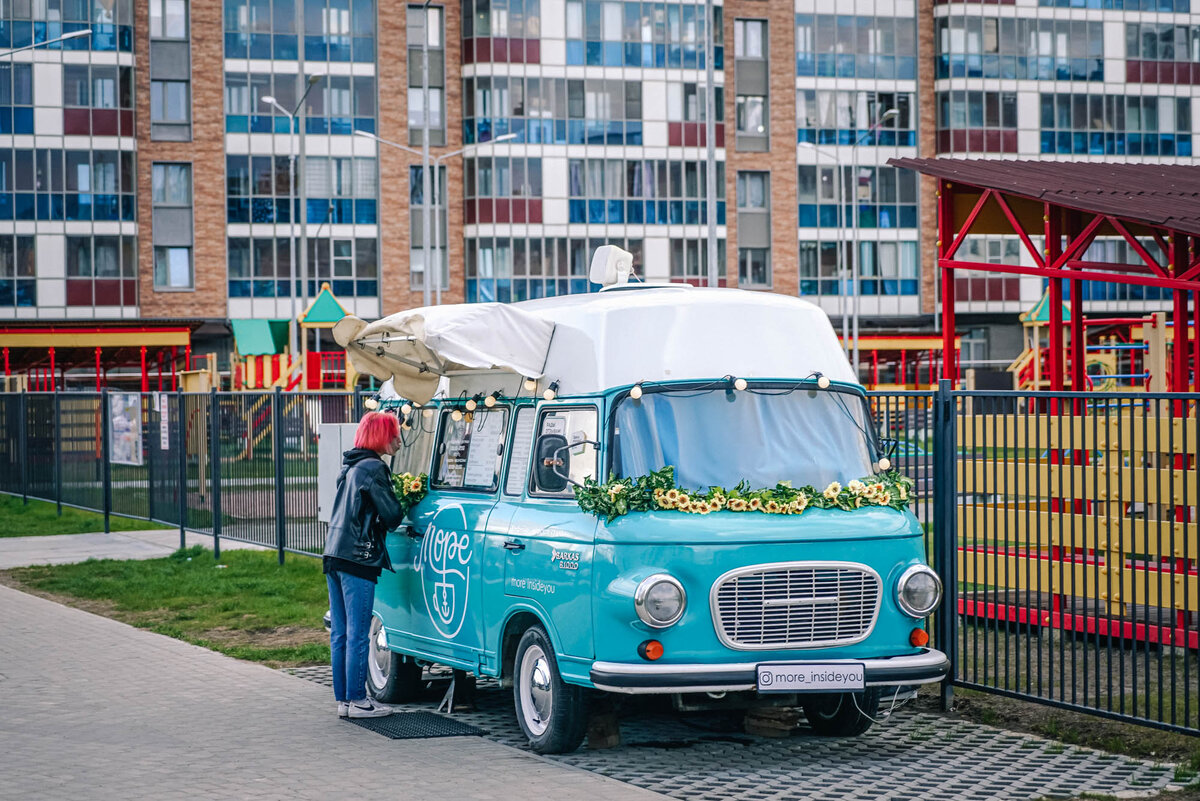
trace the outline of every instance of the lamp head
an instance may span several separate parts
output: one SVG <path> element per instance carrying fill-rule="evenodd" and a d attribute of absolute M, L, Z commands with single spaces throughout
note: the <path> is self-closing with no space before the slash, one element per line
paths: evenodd
<path fill-rule="evenodd" d="M 92 32 L 90 28 L 64 34 L 64 35 L 58 38 L 61 40 L 65 40 L 77 38 L 90 35 Z"/>
<path fill-rule="evenodd" d="M 260 98 L 260 102 L 270 105 L 274 105 L 276 102 L 276 97 L 268 95 Z"/>
<path fill-rule="evenodd" d="M 899 111 L 895 108 L 890 108 L 884 112 L 880 119 L 881 122 L 888 120 L 893 119 L 899 115 Z"/>
<path fill-rule="evenodd" d="M 307 80 L 308 84 L 314 86 L 323 79 L 325 75 L 321 73 L 317 73 L 309 76 Z"/>

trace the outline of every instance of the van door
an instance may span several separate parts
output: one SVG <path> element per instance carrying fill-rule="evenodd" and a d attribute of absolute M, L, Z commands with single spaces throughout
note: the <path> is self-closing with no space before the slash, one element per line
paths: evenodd
<path fill-rule="evenodd" d="M 488 603 L 490 617 L 492 609 L 503 610 L 518 604 L 535 610 L 552 628 L 563 656 L 590 659 L 593 655 L 591 607 L 591 571 L 596 518 L 580 511 L 569 485 L 564 489 L 539 486 L 531 453 L 535 453 L 537 438 L 547 433 L 568 437 L 578 432 L 587 440 L 596 441 L 598 413 L 596 406 L 546 405 L 534 415 L 534 408 L 521 408 L 516 429 L 525 432 L 522 441 L 513 443 L 513 456 L 502 497 L 492 517 L 497 525 L 489 525 L 489 551 L 496 554 L 496 562 L 503 558 L 503 585 L 493 588 L 497 603 Z M 563 456 L 567 473 L 577 481 L 597 475 L 598 454 L 594 446 L 587 443 L 571 447 Z M 560 666 L 566 672 L 570 672 L 568 665 Z"/>
<path fill-rule="evenodd" d="M 484 553 L 484 533 L 499 490 L 499 476 L 510 410 L 502 408 L 457 414 L 445 409 L 439 417 L 429 495 L 412 513 L 415 538 L 407 550 L 411 560 L 396 570 L 402 573 L 397 600 L 404 607 L 395 619 L 406 628 L 400 634 L 400 649 L 472 670 L 481 664 L 483 649 L 482 589 Z"/>

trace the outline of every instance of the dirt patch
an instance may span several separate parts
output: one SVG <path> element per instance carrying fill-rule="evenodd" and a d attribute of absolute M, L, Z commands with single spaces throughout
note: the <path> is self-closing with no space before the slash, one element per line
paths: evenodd
<path fill-rule="evenodd" d="M 103 599 L 89 599 L 57 594 L 45 591 L 19 581 L 10 571 L 0 571 L 0 584 L 13 589 L 67 606 L 79 609 L 101 616 L 119 620 L 133 624 L 134 620 L 126 618 L 138 617 L 117 610 L 113 602 Z"/>
<path fill-rule="evenodd" d="M 291 647 L 313 644 L 327 644 L 330 636 L 322 629 L 298 626 L 284 626 L 272 629 L 233 629 L 226 627 L 207 629 L 204 633 L 204 639 L 226 646 L 246 645 L 265 649 Z"/>

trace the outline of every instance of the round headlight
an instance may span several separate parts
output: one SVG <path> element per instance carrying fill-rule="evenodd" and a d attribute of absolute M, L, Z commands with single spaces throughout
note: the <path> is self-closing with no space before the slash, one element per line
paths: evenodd
<path fill-rule="evenodd" d="M 923 618 L 932 613 L 939 603 L 942 595 L 942 583 L 936 573 L 925 565 L 914 565 L 904 572 L 897 584 L 897 601 L 900 608 L 904 613 L 915 618 Z"/>
<path fill-rule="evenodd" d="M 671 626 L 681 618 L 686 605 L 686 593 L 678 580 L 667 574 L 657 574 L 644 579 L 637 587 L 634 598 L 636 612 L 640 620 L 652 627 L 663 628 Z"/>

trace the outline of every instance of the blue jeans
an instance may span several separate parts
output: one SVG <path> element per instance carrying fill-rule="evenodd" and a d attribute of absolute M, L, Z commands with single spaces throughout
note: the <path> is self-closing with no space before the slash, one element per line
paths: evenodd
<path fill-rule="evenodd" d="M 331 623 L 330 643 L 334 693 L 337 701 L 341 702 L 361 700 L 366 697 L 367 661 L 375 582 L 335 570 L 326 575 L 329 594 Z"/>

